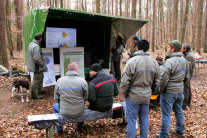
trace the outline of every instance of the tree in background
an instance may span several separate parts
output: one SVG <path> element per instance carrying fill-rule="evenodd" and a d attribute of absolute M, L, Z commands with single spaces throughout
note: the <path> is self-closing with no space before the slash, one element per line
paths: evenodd
<path fill-rule="evenodd" d="M 24 8 L 21 7 L 24 7 L 24 1 L 20 0 L 14 0 L 15 6 L 16 20 L 17 36 L 17 51 L 21 51 L 22 49 L 22 30 L 23 16 Z"/>
<path fill-rule="evenodd" d="M 156 0 L 153 0 L 153 16 L 152 29 L 152 38 L 151 42 L 152 52 L 156 51 L 155 50 L 155 20 L 156 16 L 155 18 L 156 12 Z"/>
<path fill-rule="evenodd" d="M 174 8 L 173 14 L 174 12 L 174 17 L 173 20 L 174 18 L 173 32 L 173 39 L 177 39 L 177 30 L 178 16 L 178 0 L 174 0 L 174 6 L 173 10 Z"/>
<path fill-rule="evenodd" d="M 12 34 L 11 29 L 11 9 L 10 0 L 6 0 L 6 27 L 7 41 L 9 51 L 10 57 L 13 57 L 13 46 L 12 36 L 11 32 Z"/>
<path fill-rule="evenodd" d="M 204 38 L 203 45 L 204 43 L 204 48 L 203 52 L 206 53 L 207 53 L 207 0 L 206 0 L 206 4 L 205 13 L 205 27 Z"/>
<path fill-rule="evenodd" d="M 203 9 L 203 0 L 198 0 L 197 16 L 197 21 L 196 22 L 197 26 L 196 33 L 196 42 L 197 48 L 196 46 L 196 50 L 200 55 L 201 51 L 200 49 L 201 47 L 201 35 L 202 23 Z"/>
<path fill-rule="evenodd" d="M 132 6 L 131 11 L 131 16 L 132 18 L 136 18 L 136 5 L 137 1 L 136 0 L 132 0 L 132 4 L 131 8 Z"/>
<path fill-rule="evenodd" d="M 6 0 L 5 2 L 4 0 L 0 2 L 0 14 L 1 12 L 0 17 L 0 33 L 1 31 L 0 36 L 0 50 L 1 48 L 0 53 L 0 64 L 4 66 L 8 67 L 8 63 L 7 52 L 6 44 L 5 33 L 6 24 L 5 20 L 6 22 L 5 16 L 6 18 L 6 8 L 5 10 L 6 4 L 5 6 L 6 2 L 5 4 Z"/>
<path fill-rule="evenodd" d="M 96 0 L 96 13 L 100 13 L 100 0 Z"/>
<path fill-rule="evenodd" d="M 185 11 L 184 19 L 181 30 L 181 43 L 183 43 L 185 39 L 186 23 L 187 25 L 188 16 L 189 8 L 189 4 L 190 0 L 186 0 L 186 4 Z"/>

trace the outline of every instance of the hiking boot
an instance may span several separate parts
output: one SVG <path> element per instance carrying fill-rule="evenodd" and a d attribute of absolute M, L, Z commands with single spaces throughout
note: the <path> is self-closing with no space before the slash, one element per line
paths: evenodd
<path fill-rule="evenodd" d="M 159 135 L 154 135 L 153 138 L 159 138 Z"/>
<path fill-rule="evenodd" d="M 183 105 L 182 108 L 183 110 L 187 110 L 187 106 L 185 105 Z"/>
<path fill-rule="evenodd" d="M 59 130 L 57 131 L 58 135 L 59 136 L 63 136 L 63 130 Z"/>
<path fill-rule="evenodd" d="M 40 94 L 46 94 L 46 91 L 42 90 L 42 91 L 38 93 Z"/>
<path fill-rule="evenodd" d="M 177 131 L 171 130 L 171 133 L 176 136 L 180 138 L 184 138 L 183 137 L 182 135 L 184 134 Z"/>
<path fill-rule="evenodd" d="M 38 96 L 36 97 L 32 97 L 32 99 L 42 99 L 44 97 L 42 96 Z"/>

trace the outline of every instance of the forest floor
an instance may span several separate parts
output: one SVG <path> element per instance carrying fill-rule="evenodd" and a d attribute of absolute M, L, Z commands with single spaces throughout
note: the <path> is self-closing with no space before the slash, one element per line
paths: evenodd
<path fill-rule="evenodd" d="M 6 78 L 0 75 L 0 109 L 0 137 L 45 137 L 45 130 L 37 130 L 32 126 L 28 126 L 27 116 L 32 115 L 45 114 L 52 113 L 52 107 L 54 103 L 53 96 L 53 91 L 54 87 L 49 87 L 45 88 L 46 92 L 43 99 L 37 100 L 30 99 L 30 102 L 22 103 L 19 97 L 10 98 L 12 86 L 12 82 L 14 78 Z M 192 91 L 192 101 L 191 106 L 187 108 L 184 112 L 185 122 L 185 130 L 184 137 L 188 138 L 191 137 L 199 138 L 203 138 L 207 137 L 207 74 L 207 67 L 204 67 L 204 65 L 200 65 L 200 69 L 198 73 L 193 77 L 191 81 Z M 122 119 L 114 119 L 108 118 L 106 119 L 101 119 L 96 121 L 86 122 L 84 123 L 87 125 L 87 129 L 84 133 L 80 133 L 76 132 L 73 128 L 76 124 L 68 124 L 64 126 L 64 137 L 105 137 L 109 138 L 114 137 L 125 137 L 125 125 L 122 125 Z M 161 127 L 161 111 L 159 106 L 156 111 L 150 108 L 149 119 L 149 133 L 148 137 L 152 138 L 154 134 L 159 134 Z M 15 52 L 14 57 L 16 58 L 9 58 L 9 61 L 12 66 L 23 68 L 23 57 L 21 52 Z M 171 121 L 171 129 L 175 129 L 176 120 L 173 112 L 172 114 Z M 115 102 L 125 101 L 121 94 L 115 98 Z M 153 57 L 162 52 L 159 51 L 155 53 L 151 53 Z M 56 133 L 52 132 L 54 137 L 58 137 Z M 137 137 L 139 134 L 139 126 L 137 132 Z M 207 59 L 206 54 L 203 58 Z M 172 135 L 169 136 L 172 137 Z"/>

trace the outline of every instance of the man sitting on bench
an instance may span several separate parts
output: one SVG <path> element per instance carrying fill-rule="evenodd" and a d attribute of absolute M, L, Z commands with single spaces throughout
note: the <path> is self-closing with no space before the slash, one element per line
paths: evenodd
<path fill-rule="evenodd" d="M 80 116 L 84 112 L 85 106 L 84 101 L 87 100 L 88 94 L 88 85 L 86 81 L 83 78 L 79 77 L 78 76 L 78 65 L 75 63 L 73 62 L 68 65 L 68 71 L 65 76 L 59 79 L 58 79 L 57 83 L 55 87 L 54 94 L 54 99 L 56 103 L 56 104 L 53 105 L 53 113 L 59 113 L 64 116 L 70 118 L 76 118 Z M 63 126 L 57 126 L 57 129 L 58 135 L 63 135 Z"/>
<path fill-rule="evenodd" d="M 89 105 L 88 109 L 97 111 L 102 112 L 106 112 L 112 109 L 113 101 L 113 97 L 118 95 L 119 92 L 117 83 L 115 78 L 112 76 L 104 72 L 100 64 L 94 63 L 96 64 L 92 64 L 90 70 L 90 77 L 94 79 L 89 83 L 89 95 L 88 97 Z M 84 124 L 82 122 L 78 125 L 79 127 Z"/>

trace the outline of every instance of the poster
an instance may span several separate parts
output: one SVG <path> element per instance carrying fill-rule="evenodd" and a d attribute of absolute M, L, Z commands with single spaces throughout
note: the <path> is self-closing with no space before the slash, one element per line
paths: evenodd
<path fill-rule="evenodd" d="M 84 69 L 84 48 L 82 47 L 76 47 L 72 48 L 72 47 L 70 48 L 60 48 L 60 65 L 61 77 L 65 76 L 66 72 L 67 72 L 67 68 L 69 63 L 74 62 L 78 65 L 79 69 L 78 74 L 79 72 L 79 77 L 85 78 Z"/>
<path fill-rule="evenodd" d="M 43 87 L 52 86 L 50 85 L 55 85 L 56 83 L 55 73 L 54 68 L 53 53 L 53 49 L 51 48 L 42 48 L 42 50 L 46 66 L 47 66 L 48 71 L 46 72 L 44 72 L 43 85 Z M 31 78 L 32 82 L 33 81 L 34 73 L 32 72 L 30 72 Z"/>
<path fill-rule="evenodd" d="M 62 28 L 50 27 L 46 27 L 46 47 L 48 48 L 52 48 L 69 47 L 75 47 L 76 45 L 76 28 Z"/>
<path fill-rule="evenodd" d="M 44 72 L 43 87 L 54 85 L 56 84 L 56 81 L 54 68 L 53 53 L 53 49 L 51 48 L 44 48 L 42 49 L 44 58 L 45 59 L 45 63 L 47 67 L 48 71 L 46 72 Z"/>

